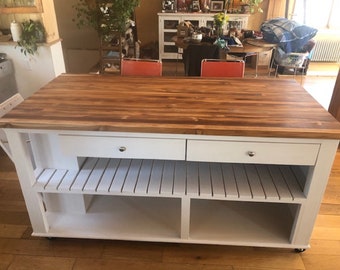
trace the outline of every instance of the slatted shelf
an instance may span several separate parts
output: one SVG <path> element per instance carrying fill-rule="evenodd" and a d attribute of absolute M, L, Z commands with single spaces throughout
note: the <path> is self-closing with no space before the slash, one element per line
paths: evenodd
<path fill-rule="evenodd" d="M 300 201 L 306 199 L 300 184 L 304 182 L 304 176 L 297 166 L 249 164 L 236 164 L 180 161 L 162 160 L 119 159 L 99 158 L 87 158 L 80 170 L 44 169 L 36 170 L 37 180 L 33 187 L 39 192 L 68 192 L 73 193 L 125 195 L 152 196 L 173 197 L 208 198 L 253 201 Z"/>

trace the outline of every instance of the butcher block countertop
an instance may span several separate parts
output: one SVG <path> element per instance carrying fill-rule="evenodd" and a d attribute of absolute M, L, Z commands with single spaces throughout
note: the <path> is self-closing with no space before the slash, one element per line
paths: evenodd
<path fill-rule="evenodd" d="M 0 121 L 0 127 L 5 128 L 63 130 L 104 131 L 154 133 L 220 135 L 231 136 L 282 137 L 340 139 L 340 124 L 309 95 L 299 84 L 292 80 L 268 79 L 227 79 L 163 77 L 125 77 L 105 75 L 61 75 L 52 81 L 3 117 Z"/>

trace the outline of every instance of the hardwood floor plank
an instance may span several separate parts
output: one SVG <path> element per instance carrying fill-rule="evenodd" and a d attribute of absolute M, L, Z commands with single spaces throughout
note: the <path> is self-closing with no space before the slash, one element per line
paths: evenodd
<path fill-rule="evenodd" d="M 340 205 L 340 196 L 339 192 L 340 188 L 340 177 L 332 178 L 335 179 L 339 182 L 337 183 L 329 183 L 325 192 L 324 198 L 322 202 L 325 203 L 332 204 L 336 204 Z"/>
<path fill-rule="evenodd" d="M 13 261 L 14 257 L 13 255 L 9 254 L 0 254 L 0 270 L 7 270 L 12 261 Z"/>
<path fill-rule="evenodd" d="M 323 215 L 319 214 L 316 221 L 315 226 L 318 227 L 325 227 L 340 228 L 340 216 L 332 215 Z"/>
<path fill-rule="evenodd" d="M 340 215 L 340 204 L 323 203 L 320 208 L 319 214 L 326 215 Z M 340 188 L 338 189 L 339 191 L 340 189 Z"/>
<path fill-rule="evenodd" d="M 53 254 L 58 257 L 68 257 L 70 256 L 78 258 L 100 258 L 102 257 L 105 244 L 105 241 L 98 240 L 78 239 L 51 239 L 50 242 L 52 246 L 53 250 Z"/>
<path fill-rule="evenodd" d="M 122 259 L 134 261 L 141 261 L 160 262 L 162 261 L 163 253 L 163 249 L 165 244 L 159 243 L 155 243 L 127 241 L 106 241 L 103 253 L 102 258 L 107 259 Z"/>
<path fill-rule="evenodd" d="M 0 224 L 0 238 L 21 238 L 27 229 L 28 226 L 22 225 L 1 224 Z"/>
<path fill-rule="evenodd" d="M 72 270 L 75 260 L 74 258 L 49 257 L 33 256 L 35 257 L 29 256 L 16 256 L 8 269 L 9 270 L 33 270 L 31 269 L 38 270 L 56 270 L 54 269 L 63 270 Z"/>
<path fill-rule="evenodd" d="M 319 214 L 316 221 L 312 236 L 313 239 L 334 240 L 340 240 L 340 216 L 328 215 L 321 215 Z"/>
<path fill-rule="evenodd" d="M 235 268 L 257 268 L 280 269 L 305 269 L 303 262 L 299 254 L 295 253 L 290 250 L 253 248 L 241 247 L 219 246 L 205 246 L 203 249 L 201 246 L 191 245 L 173 245 L 164 249 L 164 261 L 174 263 L 194 264 L 219 265 L 232 266 Z"/>
<path fill-rule="evenodd" d="M 0 201 L 22 201 L 23 199 L 22 193 L 17 191 L 20 191 L 20 187 L 17 176 L 16 177 L 14 180 L 5 180 L 0 174 L 0 180 L 1 178 L 0 185 L 0 190 L 2 191 L 1 194 Z"/>
<path fill-rule="evenodd" d="M 30 225 L 30 221 L 27 212 L 20 212 L 2 211 L 0 209 L 0 224 L 4 224 L 21 225 L 25 225 L 29 226 Z"/>
<path fill-rule="evenodd" d="M 310 256 L 329 255 L 339 255 L 340 253 L 340 241 L 338 240 L 327 240 L 321 239 L 323 240 L 317 239 L 312 239 L 310 243 L 311 246 L 312 247 L 302 254 L 302 258 L 304 258 Z"/>
<path fill-rule="evenodd" d="M 314 239 L 335 240 L 340 240 L 340 228 L 321 227 L 315 227 L 313 232 L 312 237 Z"/>
<path fill-rule="evenodd" d="M 0 254 L 26 255 L 33 256 L 54 256 L 54 251 L 50 242 L 50 241 L 44 238 L 35 238 L 35 240 L 27 239 L 20 239 L 4 238 L 0 238 Z"/>
<path fill-rule="evenodd" d="M 340 260 L 339 255 L 326 255 L 312 256 L 308 256 L 304 257 L 304 255 L 302 255 L 303 259 L 306 269 L 311 270 L 334 270 L 339 269 L 339 264 Z"/>
<path fill-rule="evenodd" d="M 130 270 L 189 270 L 193 269 L 198 270 L 234 270 L 231 266 L 205 265 L 198 265 L 170 263 L 154 262 L 139 262 L 128 260 L 124 261 L 116 260 L 102 259 L 98 260 L 84 259 L 77 259 L 75 264 L 73 270 L 98 270 L 96 269 L 105 270 L 119 269 Z"/>

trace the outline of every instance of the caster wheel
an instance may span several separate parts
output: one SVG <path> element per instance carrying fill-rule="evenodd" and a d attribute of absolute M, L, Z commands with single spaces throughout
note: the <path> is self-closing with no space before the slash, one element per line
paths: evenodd
<path fill-rule="evenodd" d="M 295 252 L 300 253 L 304 252 L 306 249 L 301 248 L 297 248 L 296 247 Z"/>

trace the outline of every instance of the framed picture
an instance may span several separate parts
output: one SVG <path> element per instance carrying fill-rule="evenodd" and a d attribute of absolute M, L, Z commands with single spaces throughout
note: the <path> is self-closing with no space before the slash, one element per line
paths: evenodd
<path fill-rule="evenodd" d="M 210 6 L 210 11 L 215 12 L 219 12 L 223 10 L 224 6 L 224 1 L 216 1 L 212 0 Z"/>

